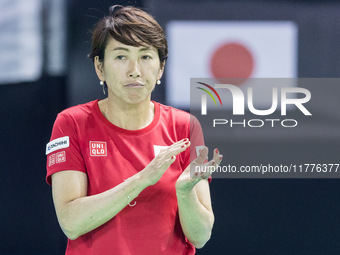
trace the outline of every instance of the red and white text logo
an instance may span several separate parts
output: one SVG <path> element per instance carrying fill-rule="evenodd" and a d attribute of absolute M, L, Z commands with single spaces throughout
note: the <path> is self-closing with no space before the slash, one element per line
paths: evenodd
<path fill-rule="evenodd" d="M 59 163 L 66 162 L 66 155 L 65 151 L 60 152 L 56 153 L 56 163 Z"/>
<path fill-rule="evenodd" d="M 90 141 L 90 156 L 107 156 L 107 146 L 106 142 L 92 141 Z"/>
<path fill-rule="evenodd" d="M 51 166 L 55 164 L 56 163 L 55 158 L 55 154 L 53 154 L 49 156 L 49 166 Z"/>
<path fill-rule="evenodd" d="M 66 153 L 65 151 L 62 151 L 60 152 L 55 153 L 51 154 L 48 158 L 48 162 L 50 168 L 52 165 L 61 163 L 66 162 Z"/>

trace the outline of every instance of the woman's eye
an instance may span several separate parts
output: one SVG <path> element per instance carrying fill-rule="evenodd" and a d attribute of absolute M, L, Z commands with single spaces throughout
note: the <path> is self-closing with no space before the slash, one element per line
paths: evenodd
<path fill-rule="evenodd" d="M 127 58 L 123 55 L 119 55 L 115 57 L 117 58 L 116 59 L 120 60 L 124 60 Z"/>
<path fill-rule="evenodd" d="M 142 59 L 152 59 L 152 57 L 148 55 L 144 55 L 143 54 Z"/>

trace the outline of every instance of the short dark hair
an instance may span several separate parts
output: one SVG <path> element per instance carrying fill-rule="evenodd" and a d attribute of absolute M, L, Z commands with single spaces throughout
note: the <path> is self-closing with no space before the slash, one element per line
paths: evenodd
<path fill-rule="evenodd" d="M 124 7 L 120 5 L 115 5 L 110 7 L 110 14 L 99 21 L 95 26 L 95 28 L 92 34 L 92 52 L 87 56 L 93 60 L 97 55 L 100 61 L 103 61 L 105 50 L 109 36 L 111 36 L 116 40 L 124 44 L 132 46 L 141 46 L 145 44 L 153 46 L 158 50 L 158 53 L 161 64 L 163 67 L 168 55 L 168 49 L 167 42 L 164 31 L 155 19 L 151 15 L 140 9 L 135 7 L 129 6 Z"/>

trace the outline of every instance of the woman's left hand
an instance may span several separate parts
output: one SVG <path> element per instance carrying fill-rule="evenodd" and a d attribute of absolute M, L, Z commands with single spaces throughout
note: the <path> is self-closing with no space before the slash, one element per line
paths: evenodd
<path fill-rule="evenodd" d="M 199 153 L 198 157 L 189 164 L 189 165 L 183 172 L 178 179 L 176 183 L 176 192 L 185 193 L 191 191 L 197 183 L 204 179 L 208 179 L 222 160 L 223 157 L 216 148 L 214 151 L 213 159 L 207 162 L 208 151 L 208 147 L 204 147 Z"/>

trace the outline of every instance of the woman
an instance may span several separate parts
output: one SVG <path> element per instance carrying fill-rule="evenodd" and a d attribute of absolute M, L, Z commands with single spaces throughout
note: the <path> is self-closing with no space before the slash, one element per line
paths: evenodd
<path fill-rule="evenodd" d="M 151 101 L 151 93 L 162 77 L 167 54 L 167 44 L 163 30 L 150 15 L 139 9 L 132 7 L 112 6 L 109 15 L 98 22 L 93 33 L 91 57 L 101 85 L 108 89 L 108 97 L 102 101 L 98 100 L 67 109 L 59 114 L 54 125 L 50 142 L 47 146 L 47 182 L 52 185 L 53 200 L 60 226 L 69 239 L 66 254 L 97 254 L 101 255 L 110 254 L 195 254 L 195 248 L 203 247 L 210 237 L 214 218 L 210 200 L 209 185 L 207 179 L 210 173 L 197 173 L 190 178 L 190 154 L 194 160 L 191 165 L 209 165 L 219 164 L 222 158 L 216 149 L 212 160 L 205 164 L 209 149 L 203 146 L 203 137 L 197 120 L 185 112 Z M 203 148 L 197 155 L 196 148 Z"/>

